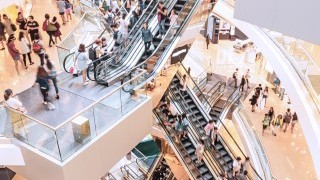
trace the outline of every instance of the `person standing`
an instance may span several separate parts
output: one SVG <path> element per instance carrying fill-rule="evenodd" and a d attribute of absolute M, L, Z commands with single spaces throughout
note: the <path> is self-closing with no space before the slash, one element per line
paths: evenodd
<path fill-rule="evenodd" d="M 244 86 L 247 82 L 245 78 L 245 75 L 243 75 L 241 79 L 240 85 L 239 88 L 242 93 L 244 90 Z"/>
<path fill-rule="evenodd" d="M 218 141 L 219 132 L 217 127 L 214 127 L 213 132 L 211 136 L 212 142 L 212 144 L 215 148 L 215 146 Z"/>
<path fill-rule="evenodd" d="M 157 9 L 158 17 L 159 33 L 158 38 L 163 38 L 166 32 L 164 24 L 165 24 L 165 21 L 167 17 L 167 10 L 165 6 L 164 8 L 164 3 L 161 1 L 160 1 Z"/>
<path fill-rule="evenodd" d="M 126 21 L 125 17 L 126 19 L 126 15 L 124 14 L 122 14 L 122 18 L 117 21 L 117 22 L 119 25 L 119 30 L 122 35 L 122 37 L 124 40 L 124 47 L 128 46 L 127 45 L 126 38 L 127 40 L 128 34 L 128 29 L 129 23 L 130 22 Z"/>
<path fill-rule="evenodd" d="M 187 89 L 187 77 L 188 77 L 185 73 L 180 81 L 180 84 L 182 88 L 181 87 L 182 94 L 186 94 L 187 92 L 186 93 Z"/>
<path fill-rule="evenodd" d="M 182 120 L 182 124 L 183 136 L 185 138 L 187 134 L 187 130 L 189 125 L 189 123 L 187 119 L 187 116 L 184 112 L 181 116 Z"/>
<path fill-rule="evenodd" d="M 262 93 L 262 98 L 261 102 L 262 104 L 260 105 L 266 107 L 266 103 L 268 96 L 269 90 L 268 92 L 268 87 L 266 86 Z"/>
<path fill-rule="evenodd" d="M 57 72 L 55 67 L 51 61 L 50 62 L 48 54 L 45 54 L 46 64 L 48 75 L 48 79 L 52 80 L 55 90 L 56 94 L 56 99 L 59 99 L 59 91 L 57 83 Z"/>
<path fill-rule="evenodd" d="M 263 89 L 261 84 L 259 84 L 258 87 L 255 88 L 255 92 L 259 97 L 261 94 L 262 89 Z"/>
<path fill-rule="evenodd" d="M 177 136 L 177 141 L 180 142 L 182 134 L 183 134 L 183 128 L 182 119 L 180 115 L 178 115 L 177 118 L 175 125 L 175 128 Z"/>
<path fill-rule="evenodd" d="M 176 10 L 171 10 L 170 17 L 169 16 L 170 22 L 170 26 L 177 26 L 177 21 L 176 21 L 178 17 L 178 16 L 175 11 Z"/>
<path fill-rule="evenodd" d="M 142 40 L 143 38 L 145 48 L 145 52 L 149 52 L 150 50 L 149 51 L 153 38 L 153 36 L 149 28 L 148 27 L 148 26 L 147 22 L 144 22 L 143 27 L 141 31 L 142 35 Z"/>
<path fill-rule="evenodd" d="M 239 87 L 237 86 L 238 78 L 238 71 L 239 71 L 237 67 L 235 70 L 235 71 L 232 76 L 234 83 L 234 88 L 235 88 Z"/>
<path fill-rule="evenodd" d="M 128 14 L 130 12 L 131 6 L 131 0 L 126 0 L 125 4 L 125 8 Z"/>
<path fill-rule="evenodd" d="M 10 18 L 7 18 L 9 17 L 5 14 L 3 14 L 3 21 L 4 19 L 3 23 L 5 26 L 6 33 L 7 33 L 9 37 L 11 35 L 14 34 L 14 32 L 12 28 L 13 23 Z"/>
<path fill-rule="evenodd" d="M 34 87 L 38 82 L 40 90 L 43 96 L 43 104 L 47 105 L 49 101 L 48 99 L 49 85 L 48 78 L 48 74 L 44 68 L 45 67 L 39 66 L 37 71 L 36 80 L 33 86 L 31 87 Z"/>
<path fill-rule="evenodd" d="M 5 30 L 5 25 L 2 23 L 1 16 L 0 14 L 0 42 L 2 46 L 2 48 L 0 50 L 5 50 L 4 43 L 2 42 L 6 41 Z"/>
<path fill-rule="evenodd" d="M 35 34 L 34 37 L 33 43 L 32 47 L 34 52 L 37 54 L 38 54 L 38 55 L 40 59 L 40 65 L 43 66 L 44 64 L 44 52 L 45 54 L 44 44 L 40 38 L 39 34 Z"/>
<path fill-rule="evenodd" d="M 119 8 L 117 0 L 113 0 L 111 4 L 113 14 L 114 13 L 116 13 L 116 10 L 119 9 Z"/>
<path fill-rule="evenodd" d="M 83 86 L 85 86 L 89 84 L 89 80 L 85 79 L 87 78 L 87 70 L 88 66 L 87 61 L 88 63 L 89 59 L 88 55 L 85 50 L 85 46 L 84 44 L 80 44 L 78 50 L 78 52 L 76 52 L 75 57 L 76 57 L 74 61 L 74 67 L 77 67 L 80 72 L 81 70 L 82 74 Z"/>
<path fill-rule="evenodd" d="M 27 112 L 26 108 L 25 107 L 24 108 L 22 104 L 18 99 L 18 97 L 14 97 L 13 91 L 10 89 L 6 89 L 4 93 L 4 95 L 5 105 L 13 109 L 23 113 L 24 114 L 28 113 Z"/>
<path fill-rule="evenodd" d="M 211 134 L 214 128 L 214 124 L 215 125 L 213 120 L 210 120 L 206 125 L 204 128 L 204 130 L 206 134 L 207 137 L 208 135 L 208 138 Z"/>
<path fill-rule="evenodd" d="M 292 117 L 291 126 L 291 135 L 293 133 L 295 125 L 296 124 L 298 120 L 298 117 L 295 111 Z"/>
<path fill-rule="evenodd" d="M 275 113 L 273 107 L 270 107 L 269 112 L 268 110 L 268 115 L 270 119 L 269 126 L 270 129 L 270 125 L 273 120 L 275 117 Z"/>
<path fill-rule="evenodd" d="M 232 167 L 233 165 L 233 177 L 235 177 L 235 176 L 239 171 L 240 173 L 241 165 L 241 159 L 242 158 L 238 157 L 233 161 Z"/>
<path fill-rule="evenodd" d="M 258 98 L 257 93 L 254 93 L 254 94 L 249 100 L 252 107 L 252 112 L 255 112 L 255 109 L 257 104 L 257 100 Z"/>
<path fill-rule="evenodd" d="M 270 123 L 270 118 L 267 113 L 266 113 L 264 118 L 262 122 L 263 124 L 262 136 L 264 136 L 265 131 L 269 125 Z"/>
<path fill-rule="evenodd" d="M 51 43 L 54 44 L 56 43 L 53 40 L 53 36 L 56 29 L 55 26 L 52 25 L 54 24 L 50 24 L 50 18 L 49 14 L 45 14 L 45 21 L 43 22 L 42 29 L 43 31 L 47 32 L 47 33 L 49 37 L 49 47 L 52 47 Z"/>
<path fill-rule="evenodd" d="M 14 61 L 15 63 L 15 67 L 18 74 L 19 76 L 20 74 L 20 73 L 18 65 L 18 61 L 20 61 L 20 62 L 25 69 L 27 69 L 27 68 L 23 63 L 20 57 L 20 53 L 19 52 L 16 48 L 14 42 L 15 39 L 13 34 L 11 35 L 10 35 L 8 39 L 7 46 L 9 53 Z"/>
<path fill-rule="evenodd" d="M 249 83 L 250 73 L 250 69 L 247 69 L 247 71 L 245 75 L 246 83 L 247 85 L 247 89 L 250 89 Z"/>
<path fill-rule="evenodd" d="M 272 122 L 273 130 L 272 128 L 272 133 L 275 137 L 276 135 L 276 134 L 279 130 L 280 129 L 282 128 L 283 120 L 283 119 L 282 115 L 278 115 L 277 118 L 275 118 Z"/>
<path fill-rule="evenodd" d="M 207 35 L 206 38 L 206 42 L 207 50 L 209 47 L 210 41 L 210 37 L 208 33 Z"/>
<path fill-rule="evenodd" d="M 33 65 L 35 63 L 33 62 L 32 61 L 30 51 L 30 44 L 28 44 L 27 39 L 26 41 L 25 35 L 23 31 L 20 31 L 19 36 L 20 46 L 20 50 L 23 57 L 23 61 L 26 68 L 27 67 L 26 60 L 26 56 L 28 56 L 29 64 L 29 65 Z"/>
<path fill-rule="evenodd" d="M 22 12 L 19 12 L 18 15 L 18 19 L 17 17 L 16 22 L 19 26 L 20 32 L 23 32 L 24 33 L 24 37 L 27 39 L 29 44 L 31 44 L 31 41 L 28 34 L 27 27 L 27 19 L 23 17 L 23 16 Z"/>
<path fill-rule="evenodd" d="M 65 21 L 66 22 L 64 14 L 65 14 L 65 8 L 66 4 L 64 0 L 60 0 L 58 1 L 57 2 L 57 7 L 63 23 L 63 25 L 65 25 Z"/>
<path fill-rule="evenodd" d="M 33 16 L 31 14 L 28 19 L 27 25 L 30 35 L 31 41 L 34 41 L 35 39 L 35 34 L 38 34 L 39 36 L 39 25 L 37 21 L 35 21 Z"/>
<path fill-rule="evenodd" d="M 292 119 L 292 115 L 290 111 L 291 111 L 289 107 L 287 110 L 287 111 L 283 117 L 284 121 L 283 119 L 285 127 L 284 126 L 284 131 L 285 133 Z"/>
<path fill-rule="evenodd" d="M 106 12 L 108 12 L 111 8 L 111 0 L 104 0 L 103 2 L 104 6 L 103 7 Z"/>
<path fill-rule="evenodd" d="M 201 139 L 198 144 L 196 148 L 196 152 L 195 153 L 197 157 L 197 162 L 195 163 L 201 163 L 203 158 L 204 150 L 204 140 Z"/>
<path fill-rule="evenodd" d="M 57 18 L 55 15 L 52 19 L 52 22 L 51 22 L 56 28 L 56 30 L 53 35 L 55 38 L 55 42 L 57 42 L 58 37 L 61 42 L 61 38 L 62 32 L 61 34 L 60 27 L 61 27 L 58 21 L 57 22 Z"/>

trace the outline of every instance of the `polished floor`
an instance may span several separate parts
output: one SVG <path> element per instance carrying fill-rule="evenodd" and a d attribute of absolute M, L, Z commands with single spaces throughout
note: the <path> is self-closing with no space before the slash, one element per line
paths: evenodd
<path fill-rule="evenodd" d="M 283 180 L 317 179 L 308 147 L 301 128 L 300 127 L 298 122 L 292 135 L 289 130 L 287 133 L 282 132 L 278 132 L 277 136 L 272 136 L 270 131 L 267 131 L 266 135 L 262 137 L 261 133 L 262 121 L 264 113 L 272 106 L 276 109 L 276 114 L 283 114 L 286 108 L 290 107 L 293 109 L 292 105 L 289 105 L 286 100 L 281 101 L 278 96 L 271 92 L 268 99 L 267 108 L 255 113 L 251 113 L 248 98 L 244 100 L 245 107 L 247 108 L 254 125 L 254 127 L 259 134 L 263 146 L 266 152 L 273 174 L 278 180 Z M 194 62 L 202 64 L 202 69 L 207 70 L 230 78 L 236 67 L 239 68 L 239 74 L 241 75 L 245 73 L 249 68 L 251 77 L 249 81 L 255 84 L 268 84 L 264 80 L 266 76 L 266 71 L 262 69 L 265 65 L 264 59 L 254 63 L 249 63 L 246 59 L 245 53 L 237 53 L 233 51 L 233 46 L 236 42 L 228 41 L 220 41 L 218 45 L 210 45 L 208 50 L 206 49 L 205 38 L 200 34 L 190 50 Z M 226 122 L 232 134 L 237 131 L 232 129 L 232 123 Z M 193 65 L 195 70 L 190 72 L 195 72 L 197 65 Z M 192 57 L 188 63 L 186 64 L 192 63 Z M 201 74 L 201 67 L 197 69 Z"/>

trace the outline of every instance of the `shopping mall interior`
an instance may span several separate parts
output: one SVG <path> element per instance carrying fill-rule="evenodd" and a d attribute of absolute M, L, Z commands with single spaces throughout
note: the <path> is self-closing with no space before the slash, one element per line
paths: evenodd
<path fill-rule="evenodd" d="M 320 4 L 311 0 L 300 4 L 281 0 L 263 2 L 250 0 L 1 0 L 0 5 L 0 73 L 0 106 L 0 180 L 190 180 L 317 180 L 320 176 L 320 52 L 320 25 L 309 26 L 319 21 L 320 12 L 316 9 Z"/>

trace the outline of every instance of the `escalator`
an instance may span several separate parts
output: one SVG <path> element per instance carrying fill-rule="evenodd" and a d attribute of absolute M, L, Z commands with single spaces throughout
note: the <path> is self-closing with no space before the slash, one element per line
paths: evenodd
<path fill-rule="evenodd" d="M 164 179 L 165 180 L 176 180 L 176 179 L 172 171 L 167 163 L 167 162 L 163 156 L 161 156 L 160 159 L 159 163 L 156 166 L 149 179 L 154 180 Z"/>
<path fill-rule="evenodd" d="M 95 7 L 94 3 L 90 1 L 89 1 L 90 7 L 95 9 L 95 10 L 99 15 L 100 13 L 100 17 L 99 21 L 103 23 L 105 27 L 105 30 L 96 38 L 94 40 L 99 38 L 104 37 L 107 39 L 107 45 L 104 49 L 108 51 L 109 51 L 113 48 L 114 42 L 112 38 L 111 39 L 113 31 L 110 26 L 110 25 L 103 16 L 104 15 L 100 12 L 99 8 Z M 75 55 L 75 50 L 74 52 L 67 54 L 64 58 L 62 65 L 65 72 L 69 72 L 70 67 L 73 65 L 73 61 L 75 58 L 74 53 Z M 130 12 L 126 12 L 124 5 L 120 7 L 120 11 L 128 16 L 127 17 L 126 19 L 128 20 L 131 18 L 132 12 L 133 10 L 134 12 L 135 8 L 132 8 Z M 93 45 L 94 41 L 90 41 L 91 43 L 86 44 L 86 52 Z M 140 18 L 144 15 L 141 15 L 138 21 L 135 25 L 131 30 L 132 31 L 134 30 L 137 24 L 141 21 L 143 21 L 143 18 Z M 108 59 L 110 55 L 106 56 L 103 56 L 101 60 L 102 61 Z M 150 8 L 150 5 L 151 4 L 146 4 L 146 13 L 148 13 L 148 9 Z M 92 72 L 93 68 L 89 68 L 87 72 Z M 105 33 L 106 31 L 109 32 L 107 36 Z M 88 73 L 88 77 L 90 78 L 89 73 Z M 85 3 L 88 0 L 84 0 Z M 147 3 L 150 1 L 146 1 L 146 3 Z M 85 6 L 89 6 L 89 5 L 85 5 Z"/>
<path fill-rule="evenodd" d="M 93 73 L 98 74 L 103 74 L 103 76 L 96 76 L 96 82 L 99 84 L 103 84 L 109 86 L 114 83 L 117 82 L 125 76 L 130 72 L 137 68 L 145 68 L 149 73 L 148 77 L 149 79 L 159 71 L 164 64 L 175 45 L 178 42 L 179 36 L 185 29 L 193 14 L 197 8 L 201 3 L 202 0 L 199 0 L 190 2 L 186 0 L 178 0 L 169 2 L 166 6 L 169 13 L 173 8 L 178 15 L 176 22 L 176 24 L 170 25 L 167 20 L 165 24 L 166 30 L 166 35 L 162 38 L 156 38 L 158 31 L 157 23 L 156 12 L 153 12 L 155 17 L 152 20 L 152 24 L 149 23 L 149 27 L 153 25 L 153 26 L 157 26 L 151 29 L 154 36 L 153 43 L 155 47 L 154 51 L 149 53 L 145 52 L 144 45 L 142 41 L 140 31 L 138 35 L 138 42 L 135 44 L 131 44 L 131 51 L 126 53 L 129 55 L 114 58 L 109 61 L 99 64 L 104 68 L 100 68 Z"/>
<path fill-rule="evenodd" d="M 169 87 L 170 94 L 179 102 L 180 108 L 185 110 L 185 111 L 189 116 L 190 123 L 195 129 L 199 128 L 198 132 L 204 132 L 204 128 L 208 121 L 212 119 L 216 122 L 216 125 L 220 123 L 220 129 L 226 130 L 230 139 L 235 143 L 238 151 L 242 154 L 244 159 L 246 157 L 242 150 L 222 122 L 220 118 L 225 118 L 226 114 L 235 101 L 236 101 L 242 96 L 237 93 L 232 93 L 226 102 L 223 106 L 214 106 L 210 112 L 210 117 L 205 113 L 201 105 L 197 102 L 198 100 L 194 97 L 194 93 L 189 90 L 185 93 L 182 93 L 179 88 L 180 86 L 180 82 L 179 77 L 181 77 L 181 74 L 177 74 L 179 75 L 174 77 L 172 82 Z M 214 149 L 213 158 L 215 158 L 219 164 L 227 174 L 229 178 L 232 178 L 232 165 L 234 158 L 238 157 L 228 143 L 225 140 L 226 136 L 225 134 L 223 138 L 220 134 L 218 140 L 215 144 L 215 146 L 211 148 Z M 253 167 L 251 167 L 248 177 L 248 179 L 263 179 L 257 173 Z M 200 137 L 206 137 L 210 145 L 213 140 L 208 137 L 204 135 L 200 135 Z"/>
<path fill-rule="evenodd" d="M 160 107 L 160 109 L 156 109 L 155 108 L 154 113 L 156 117 L 166 134 L 168 138 L 169 144 L 170 144 L 174 147 L 172 148 L 176 153 L 177 157 L 180 158 L 180 162 L 184 165 L 186 170 L 190 177 L 193 177 L 190 179 L 197 179 L 208 180 L 215 179 L 213 174 L 208 167 L 208 166 L 205 162 L 197 163 L 196 164 L 197 158 L 197 157 L 195 153 L 196 149 L 196 143 L 192 138 L 189 132 L 185 138 L 180 139 L 182 140 L 178 142 L 176 131 L 171 127 L 167 124 L 173 124 L 175 120 L 171 119 L 166 119 L 164 113 L 164 109 Z"/>

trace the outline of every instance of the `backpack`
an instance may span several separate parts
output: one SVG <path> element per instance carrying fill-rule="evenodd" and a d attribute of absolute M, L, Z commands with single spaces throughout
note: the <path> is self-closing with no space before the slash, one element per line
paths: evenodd
<path fill-rule="evenodd" d="M 92 45 L 89 49 L 88 53 L 90 61 L 91 60 L 96 60 L 97 58 L 96 49 L 98 46 L 94 48 L 93 47 Z"/>
<path fill-rule="evenodd" d="M 42 47 L 38 42 L 34 41 L 32 45 L 32 49 L 34 52 L 35 53 L 39 54 L 41 51 Z"/>
<path fill-rule="evenodd" d="M 106 19 L 109 24 L 113 24 L 114 19 L 113 18 L 112 14 L 110 14 L 108 13 L 107 19 Z"/>
<path fill-rule="evenodd" d="M 292 118 L 292 114 L 290 113 L 286 113 L 285 117 L 284 118 L 285 123 L 286 122 L 290 122 L 290 121 Z"/>

